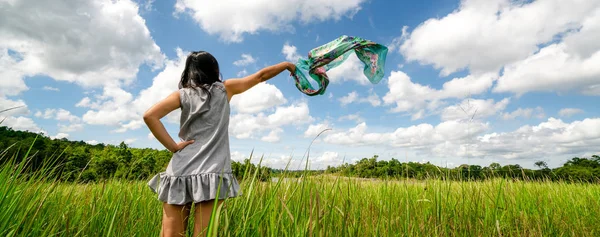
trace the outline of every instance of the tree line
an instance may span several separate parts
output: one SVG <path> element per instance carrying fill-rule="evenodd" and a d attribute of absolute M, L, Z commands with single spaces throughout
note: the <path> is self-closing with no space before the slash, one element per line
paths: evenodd
<path fill-rule="evenodd" d="M 378 160 L 378 156 L 376 155 L 370 158 L 364 158 L 353 164 L 346 163 L 336 167 L 328 166 L 324 173 L 365 178 L 386 178 L 439 179 L 462 180 L 482 180 L 500 177 L 505 178 L 525 180 L 546 180 L 574 182 L 596 182 L 600 181 L 600 156 L 594 155 L 588 158 L 575 157 L 566 162 L 563 166 L 551 169 L 547 165 L 545 161 L 537 161 L 535 164 L 538 169 L 526 169 L 517 164 L 511 164 L 503 166 L 498 163 L 492 163 L 488 166 L 472 165 L 464 164 L 454 168 L 439 167 L 429 162 L 425 163 L 411 162 L 402 163 L 393 158 L 389 161 L 383 160 Z"/>
<path fill-rule="evenodd" d="M 104 180 L 113 178 L 131 180 L 145 180 L 160 172 L 164 171 L 172 157 L 172 153 L 165 149 L 161 150 L 148 148 L 131 148 L 123 142 L 118 145 L 105 144 L 101 143 L 92 145 L 82 141 L 71 141 L 65 138 L 61 139 L 52 139 L 46 136 L 26 131 L 16 131 L 4 126 L 0 130 L 0 166 L 11 163 L 26 162 L 29 171 L 33 171 L 50 166 L 56 171 L 52 173 L 55 179 L 63 181 L 91 182 Z M 488 166 L 470 165 L 464 164 L 454 168 L 439 167 L 430 163 L 407 162 L 403 163 L 393 158 L 389 160 L 380 160 L 375 156 L 368 158 L 364 158 L 352 164 L 346 163 L 336 167 L 328 166 L 325 170 L 292 171 L 262 167 L 252 164 L 248 158 L 241 162 L 232 161 L 232 171 L 239 181 L 247 177 L 267 182 L 273 176 L 297 177 L 310 175 L 331 174 L 364 178 L 400 178 L 423 179 L 432 178 L 456 180 L 481 180 L 498 177 L 528 180 L 552 180 L 598 182 L 600 175 L 600 156 L 594 155 L 588 158 L 575 157 L 566 162 L 562 167 L 550 168 L 542 161 L 535 162 L 538 169 L 526 169 L 517 164 L 513 164 L 502 166 L 497 163 L 493 163 Z"/>
<path fill-rule="evenodd" d="M 27 172 L 32 172 L 42 169 L 53 169 L 52 176 L 60 181 L 75 182 L 94 182 L 113 178 L 129 180 L 145 180 L 160 172 L 165 170 L 172 156 L 171 152 L 165 149 L 161 150 L 148 148 L 132 148 L 122 141 L 119 145 L 105 144 L 101 143 L 92 145 L 82 141 L 71 141 L 65 138 L 59 139 L 52 139 L 46 136 L 26 131 L 17 131 L 2 125 L 0 129 L 0 166 L 11 164 L 19 164 L 23 162 L 27 165 Z M 257 167 L 247 159 L 242 162 L 232 161 L 232 170 L 234 175 L 241 180 L 245 174 L 249 177 L 256 175 L 257 180 L 265 181 L 270 179 L 270 169 L 266 167 Z"/>

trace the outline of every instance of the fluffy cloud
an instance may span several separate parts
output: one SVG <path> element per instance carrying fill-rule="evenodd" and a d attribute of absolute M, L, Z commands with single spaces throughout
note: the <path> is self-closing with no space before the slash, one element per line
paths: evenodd
<path fill-rule="evenodd" d="M 358 93 L 356 91 L 352 91 L 354 92 L 351 92 L 346 96 L 339 98 L 339 100 L 342 106 L 346 106 L 348 104 L 355 102 L 358 98 Z"/>
<path fill-rule="evenodd" d="M 445 121 L 435 126 L 425 123 L 404 128 L 397 128 L 394 132 L 382 133 L 371 133 L 367 132 L 367 125 L 364 121 L 356 126 L 345 131 L 341 131 L 337 130 L 332 133 L 327 135 L 323 140 L 328 143 L 334 144 L 355 146 L 370 145 L 381 145 L 395 147 L 409 147 L 415 149 L 426 149 L 445 141 L 449 141 L 460 142 L 472 138 L 488 129 L 489 125 L 478 121 L 471 123 L 456 121 Z"/>
<path fill-rule="evenodd" d="M 71 112 L 61 108 L 59 109 L 46 109 L 43 113 L 40 111 L 36 112 L 35 117 L 40 117 L 46 119 L 54 119 L 60 121 L 68 121 L 73 123 L 78 122 L 82 121 L 81 120 L 80 118 L 72 114 L 71 113 Z"/>
<path fill-rule="evenodd" d="M 465 98 L 469 96 L 483 93 L 491 87 L 498 75 L 491 73 L 483 74 L 479 76 L 470 75 L 462 78 L 455 78 L 449 81 L 445 82 L 440 90 L 412 82 L 410 77 L 402 71 L 393 71 L 388 79 L 388 84 L 389 92 L 383 98 L 383 102 L 388 105 L 392 104 L 396 106 L 390 110 L 393 112 L 414 112 L 413 119 L 423 117 L 424 109 L 432 111 L 439 107 L 444 99 L 457 98 Z"/>
<path fill-rule="evenodd" d="M 58 91 L 56 92 L 60 91 L 58 88 L 47 86 L 45 86 L 44 85 L 43 90 L 50 91 Z"/>
<path fill-rule="evenodd" d="M 540 118 L 541 119 L 545 118 L 545 114 L 543 108 L 539 107 L 534 108 L 536 109 L 531 108 L 527 108 L 523 109 L 524 108 L 519 108 L 516 110 L 512 112 L 508 113 L 503 113 L 502 115 L 502 119 L 507 120 L 511 120 L 515 119 L 519 117 L 528 118 L 530 118 L 535 115 L 536 118 Z"/>
<path fill-rule="evenodd" d="M 442 158 L 473 157 L 483 158 L 485 157 L 511 159 L 525 159 L 535 157 L 562 158 L 566 156 L 579 155 L 600 152 L 597 148 L 600 147 L 600 118 L 590 118 L 570 123 L 566 123 L 559 119 L 551 118 L 535 126 L 525 125 L 513 131 L 498 133 L 484 133 L 489 130 L 489 123 L 483 123 L 476 120 L 470 123 L 453 120 L 443 122 L 435 126 L 426 123 L 405 127 L 397 128 L 394 132 L 382 133 L 375 133 L 369 132 L 366 123 L 359 124 L 355 127 L 345 130 L 336 129 L 334 133 L 328 135 L 322 140 L 327 143 L 350 146 L 365 146 L 363 145 L 406 148 L 419 154 Z"/>
<path fill-rule="evenodd" d="M 82 117 L 86 123 L 94 125 L 107 125 L 116 126 L 121 125 L 123 121 L 135 119 L 140 119 L 138 114 L 134 113 L 137 111 L 132 110 L 132 104 L 131 104 L 133 96 L 128 92 L 118 87 L 109 86 L 111 87 L 105 87 L 102 94 L 97 97 L 97 102 L 92 103 L 89 107 L 97 110 L 88 110 Z"/>
<path fill-rule="evenodd" d="M 265 115 L 264 113 L 250 114 L 239 113 L 231 116 L 229 131 L 231 135 L 239 139 L 244 139 L 253 138 L 257 135 L 263 132 L 277 130 L 284 126 L 291 125 L 299 125 L 309 123 L 315 120 L 309 114 L 309 109 L 307 104 L 303 102 L 304 103 L 293 104 L 289 106 L 278 106 L 273 114 Z M 276 140 L 272 138 L 279 133 L 277 131 L 271 136 L 267 135 L 263 140 Z"/>
<path fill-rule="evenodd" d="M 565 34 L 562 41 L 548 45 L 526 58 L 506 66 L 503 74 L 493 91 L 500 92 L 510 92 L 521 94 L 531 91 L 574 91 L 589 95 L 600 95 L 600 68 L 596 65 L 600 65 L 600 42 L 595 39 L 600 37 L 600 2 L 590 0 L 587 4 L 596 4 L 585 11 L 586 15 L 579 16 L 582 21 L 573 23 L 578 28 Z M 586 4 L 576 4 L 584 8 Z"/>
<path fill-rule="evenodd" d="M 241 56 L 242 58 L 233 62 L 234 65 L 239 66 L 245 66 L 256 62 L 256 59 L 251 56 L 253 55 L 247 54 L 242 54 Z"/>
<path fill-rule="evenodd" d="M 364 121 L 364 119 L 358 114 L 360 113 L 356 113 L 354 114 L 350 114 L 343 116 L 342 115 L 339 119 L 338 117 L 338 121 L 343 121 L 347 120 L 352 121 L 357 121 L 355 122 L 360 123 Z"/>
<path fill-rule="evenodd" d="M 343 160 L 340 156 L 338 152 L 326 151 L 319 155 L 313 155 L 309 157 L 309 165 L 310 165 L 312 169 L 324 169 L 328 166 L 333 166 L 333 167 L 341 165 Z"/>
<path fill-rule="evenodd" d="M 280 128 L 276 128 L 272 130 L 267 135 L 262 137 L 261 140 L 267 142 L 272 142 L 270 143 L 277 142 L 280 140 L 280 135 L 283 131 L 284 130 Z"/>
<path fill-rule="evenodd" d="M 118 127 L 114 132 L 123 132 L 140 128 L 143 124 L 142 117 L 143 113 L 153 105 L 178 89 L 178 82 L 185 65 L 187 54 L 178 48 L 176 49 L 177 57 L 176 59 L 165 61 L 165 68 L 153 78 L 151 87 L 141 90 L 137 97 L 117 86 L 105 86 L 102 93 L 91 97 L 86 97 L 76 104 L 77 107 L 91 108 L 82 117 L 84 122 L 95 125 L 106 125 Z M 180 111 L 177 110 L 167 115 L 167 122 L 178 123 Z"/>
<path fill-rule="evenodd" d="M 100 0 L 80 1 L 64 1 L 42 2 L 30 0 L 0 3 L 5 12 L 0 17 L 0 53 L 0 65 L 9 66 L 10 70 L 2 72 L 2 88 L 10 88 L 13 95 L 27 89 L 23 82 L 23 76 L 46 75 L 54 79 L 78 83 L 84 86 L 97 86 L 111 84 L 129 83 L 134 80 L 140 65 L 147 63 L 157 68 L 162 66 L 163 56 L 152 38 L 143 18 L 139 15 L 137 4 L 129 0 L 121 1 Z M 10 87 L 3 87 L 8 82 Z"/>
<path fill-rule="evenodd" d="M 15 130 L 18 130 L 34 132 L 43 132 L 34 121 L 30 118 L 25 117 L 21 116 L 17 117 L 11 116 L 9 116 L 2 119 L 0 119 L 1 122 L 2 120 L 1 126 L 6 126 L 11 128 Z"/>
<path fill-rule="evenodd" d="M 65 133 L 79 131 L 83 130 L 83 127 L 84 125 L 80 123 L 76 123 L 67 125 L 60 124 L 58 125 L 59 129 L 59 132 Z"/>
<path fill-rule="evenodd" d="M 0 15 L 0 56 L 0 68 L 4 68 L 0 74 L 0 103 L 5 103 L 5 96 L 16 96 L 28 89 L 22 78 L 29 76 L 44 75 L 57 80 L 73 82 L 85 87 L 106 86 L 105 92 L 122 85 L 131 83 L 135 78 L 141 64 L 147 64 L 156 69 L 162 67 L 164 56 L 152 38 L 143 18 L 138 13 L 138 5 L 130 0 L 121 1 L 97 0 L 73 2 L 69 1 L 40 2 L 29 0 L 1 2 L 0 6 L 5 14 Z M 80 119 L 64 110 L 52 111 L 54 119 L 71 122 L 71 125 L 63 125 L 58 130 L 65 131 L 74 131 L 80 129 L 82 125 L 77 123 Z M 17 129 L 40 130 L 30 118 L 20 117 L 13 117 L 6 120 L 4 124 L 11 124 Z M 83 120 L 99 122 L 92 117 L 103 113 L 89 113 Z M 79 106 L 100 106 L 100 103 L 92 103 L 88 97 L 87 105 L 83 99 Z M 45 90 L 56 90 L 56 88 L 44 87 Z M 22 101 L 15 101 L 23 105 Z"/>
<path fill-rule="evenodd" d="M 460 120 L 469 121 L 473 119 L 481 119 L 489 117 L 495 115 L 504 110 L 509 103 L 511 99 L 506 98 L 502 100 L 495 103 L 493 99 L 484 100 L 480 100 L 476 99 L 475 100 L 469 99 L 463 100 L 461 103 L 447 107 L 443 109 L 441 115 L 441 119 L 445 121 L 452 120 Z"/>
<path fill-rule="evenodd" d="M 328 71 L 327 74 L 329 78 L 331 83 L 337 84 L 348 81 L 353 81 L 361 85 L 373 85 L 367 78 L 364 74 L 363 69 L 364 71 L 364 65 L 353 52 L 343 63 L 336 67 Z"/>
<path fill-rule="evenodd" d="M 23 100 L 10 100 L 1 96 L 0 97 L 0 107 L 0 111 L 4 112 L 0 112 L 0 116 L 21 115 L 26 115 L 30 112 L 29 111 L 27 106 Z"/>
<path fill-rule="evenodd" d="M 284 54 L 286 59 L 287 60 L 294 63 L 298 61 L 301 57 L 298 53 L 297 51 L 297 47 L 289 44 L 290 43 L 285 43 L 282 49 L 282 54 Z"/>
<path fill-rule="evenodd" d="M 358 98 L 360 97 L 356 91 L 351 92 L 346 96 L 339 98 L 339 100 L 342 106 L 345 106 L 351 103 L 357 102 L 358 103 L 368 103 L 372 105 L 373 106 L 377 106 L 381 105 L 381 101 L 378 95 L 371 90 L 369 96 L 365 98 Z"/>
<path fill-rule="evenodd" d="M 274 85 L 263 82 L 238 95 L 233 96 L 230 102 L 231 105 L 234 110 L 240 113 L 255 113 L 272 108 L 279 105 L 287 103 L 287 101 L 280 90 Z"/>
<path fill-rule="evenodd" d="M 248 73 L 246 69 L 242 69 L 244 70 L 240 71 L 236 74 L 238 78 L 239 77 L 243 77 L 247 75 L 248 75 Z"/>
<path fill-rule="evenodd" d="M 50 136 L 51 139 L 59 139 L 68 138 L 69 136 L 69 134 L 64 133 L 60 132 L 62 133 L 59 133 L 55 136 Z"/>
<path fill-rule="evenodd" d="M 559 115 L 562 117 L 570 117 L 576 114 L 579 114 L 584 112 L 583 110 L 575 108 L 564 108 L 559 111 Z"/>
<path fill-rule="evenodd" d="M 138 139 L 136 138 L 128 138 L 130 139 L 125 139 L 124 142 L 125 143 L 129 145 L 136 141 Z"/>
<path fill-rule="evenodd" d="M 550 118 L 546 121 L 536 126 L 523 126 L 513 132 L 487 134 L 477 137 L 477 143 L 473 145 L 477 155 L 482 156 L 497 156 L 509 159 L 514 158 L 526 158 L 563 155 L 561 156 L 581 154 L 588 152 L 600 152 L 597 148 L 600 147 L 600 118 L 590 118 L 570 123 L 564 123 L 561 119 Z"/>
<path fill-rule="evenodd" d="M 594 54 L 587 58 L 582 58 L 567 51 L 567 45 L 563 43 L 550 45 L 544 48 L 534 55 L 521 61 L 506 66 L 503 74 L 498 81 L 497 85 L 494 89 L 494 92 L 513 92 L 519 95 L 532 91 L 557 91 L 561 92 L 573 90 L 589 95 L 600 95 L 598 88 L 600 85 L 600 67 L 596 66 L 600 64 L 600 42 Z M 600 25 L 598 37 L 600 37 Z"/>
<path fill-rule="evenodd" d="M 330 126 L 328 122 L 323 122 L 325 123 L 313 124 L 309 125 L 307 129 L 304 133 L 304 137 L 307 138 L 313 138 L 323 131 L 330 128 Z"/>
<path fill-rule="evenodd" d="M 528 57 L 538 49 L 538 45 L 553 41 L 557 35 L 563 33 L 579 29 L 587 19 L 589 15 L 598 9 L 600 2 L 591 0 L 579 1 L 576 5 L 568 1 L 555 0 L 537 1 L 530 2 L 503 0 L 463 0 L 457 10 L 439 19 L 430 19 L 424 22 L 407 35 L 401 36 L 406 40 L 399 40 L 395 43 L 401 43 L 399 49 L 408 61 L 418 61 L 424 64 L 431 64 L 436 68 L 442 70 L 441 75 L 446 75 L 464 68 L 468 68 L 473 72 L 482 72 L 497 71 L 504 65 Z M 588 38 L 585 43 L 599 44 Z"/>
<path fill-rule="evenodd" d="M 21 92 L 29 89 L 26 85 L 22 78 L 25 73 L 19 64 L 22 60 L 20 55 L 12 55 L 9 53 L 9 49 L 2 45 L 4 43 L 0 41 L 0 68 L 3 68 L 0 72 L 0 100 L 5 96 L 14 96 L 20 94 Z M 0 37 L 2 34 L 0 32 Z"/>
<path fill-rule="evenodd" d="M 227 42 L 242 42 L 244 34 L 256 34 L 261 31 L 270 31 L 293 30 L 292 22 L 298 20 L 304 24 L 315 22 L 330 20 L 338 20 L 345 16 L 351 17 L 361 9 L 360 5 L 364 0 L 310 0 L 306 1 L 294 0 L 270 1 L 265 0 L 255 1 L 246 1 L 232 0 L 213 2 L 215 1 L 197 0 L 178 0 L 175 6 L 176 14 L 185 13 L 189 14 L 199 25 L 203 30 L 210 34 L 215 34 L 219 35 L 221 39 Z"/>

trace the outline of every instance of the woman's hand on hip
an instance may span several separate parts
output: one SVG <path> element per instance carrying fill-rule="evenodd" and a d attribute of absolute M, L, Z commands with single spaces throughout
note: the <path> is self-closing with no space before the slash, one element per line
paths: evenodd
<path fill-rule="evenodd" d="M 195 141 L 194 140 L 190 140 L 188 141 L 182 141 L 176 144 L 176 145 L 177 146 L 170 151 L 174 153 L 184 148 L 190 144 L 191 144 Z"/>

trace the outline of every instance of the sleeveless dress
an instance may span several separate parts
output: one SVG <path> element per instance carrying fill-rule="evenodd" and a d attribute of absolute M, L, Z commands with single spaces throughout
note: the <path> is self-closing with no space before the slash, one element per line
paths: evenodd
<path fill-rule="evenodd" d="M 230 109 L 224 85 L 220 82 L 215 82 L 209 87 L 210 95 L 203 88 L 183 88 L 179 90 L 181 106 L 181 113 L 179 137 L 184 140 L 195 140 L 195 142 L 174 153 L 165 171 L 154 176 L 148 183 L 151 190 L 158 195 L 158 199 L 169 204 L 179 205 L 229 197 L 233 197 L 241 195 L 238 182 L 232 173 L 228 129 L 229 123 Z M 216 192 L 220 184 L 220 192 Z"/>

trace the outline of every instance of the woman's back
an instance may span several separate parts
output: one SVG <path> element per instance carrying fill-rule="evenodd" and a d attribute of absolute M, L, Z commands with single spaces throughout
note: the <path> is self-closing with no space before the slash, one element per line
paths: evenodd
<path fill-rule="evenodd" d="M 226 90 L 222 82 L 215 82 L 206 90 L 202 88 L 183 88 L 179 90 L 180 95 L 181 113 L 179 137 L 185 141 L 194 139 L 194 142 L 182 149 L 174 153 L 165 171 L 152 179 L 149 184 L 152 189 L 159 194 L 159 199 L 171 204 L 181 204 L 214 199 L 221 177 L 223 178 L 221 191 L 218 196 L 222 198 L 226 196 L 232 197 L 239 195 L 239 185 L 232 173 L 230 156 L 228 132 L 230 109 Z"/>
<path fill-rule="evenodd" d="M 182 167 L 174 167 L 173 174 L 192 174 L 200 172 L 207 173 L 231 172 L 230 161 L 230 156 L 228 132 L 230 109 L 224 85 L 220 82 L 215 82 L 209 87 L 210 95 L 203 88 L 186 88 L 180 89 L 181 110 L 180 129 L 179 136 L 183 141 L 192 140 L 196 141 L 174 154 L 173 159 L 189 160 L 189 163 Z"/>

